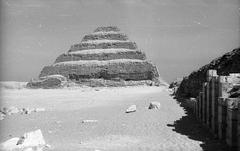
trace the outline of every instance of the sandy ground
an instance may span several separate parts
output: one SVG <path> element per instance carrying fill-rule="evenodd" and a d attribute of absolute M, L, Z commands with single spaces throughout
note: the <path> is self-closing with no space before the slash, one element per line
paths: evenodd
<path fill-rule="evenodd" d="M 43 107 L 47 111 L 25 115 L 15 114 L 8 117 L 0 122 L 1 131 L 0 136 L 0 142 L 16 136 L 20 136 L 24 133 L 38 129 L 42 130 L 46 142 L 51 145 L 51 150 L 60 151 L 92 151 L 96 150 L 109 151 L 137 151 L 141 150 L 166 151 L 198 151 L 203 150 L 203 145 L 205 138 L 202 140 L 194 139 L 183 133 L 176 131 L 176 124 L 182 117 L 186 117 L 185 111 L 169 94 L 168 90 L 160 87 L 145 87 L 114 88 L 86 88 L 78 89 L 44 90 L 40 89 L 36 90 L 20 89 L 21 90 L 8 89 L 1 91 L 1 106 L 30 107 Z M 151 101 L 157 101 L 161 103 L 161 108 L 158 110 L 148 110 L 148 106 Z M 131 113 L 125 113 L 125 109 L 132 104 L 137 104 L 137 112 Z M 83 120 L 98 120 L 98 122 L 92 123 L 82 123 Z M 202 133 L 195 128 L 192 132 Z"/>

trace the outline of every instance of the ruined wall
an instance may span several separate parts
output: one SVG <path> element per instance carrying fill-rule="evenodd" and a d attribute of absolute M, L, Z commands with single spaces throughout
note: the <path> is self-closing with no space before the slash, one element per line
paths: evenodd
<path fill-rule="evenodd" d="M 231 74 L 228 76 L 221 76 L 217 75 L 217 70 L 208 70 L 206 75 L 207 82 L 202 83 L 202 88 L 197 99 L 193 98 L 187 101 L 188 106 L 193 110 L 198 120 L 213 133 L 215 137 L 225 141 L 231 150 L 237 150 L 237 147 L 240 151 L 240 94 L 236 93 L 232 96 L 233 89 L 235 93 L 238 92 L 240 88 L 240 73 Z"/>
<path fill-rule="evenodd" d="M 184 78 L 179 87 L 176 94 L 179 97 L 197 97 L 202 87 L 202 83 L 206 81 L 207 81 L 206 76 L 208 70 L 213 69 L 217 70 L 218 75 L 227 75 L 230 73 L 239 73 L 240 71 L 240 48 L 237 48 L 232 51 L 228 53 L 227 53 L 221 57 L 214 60 L 210 63 L 209 64 L 204 66 L 198 70 L 193 72 L 187 77 Z"/>

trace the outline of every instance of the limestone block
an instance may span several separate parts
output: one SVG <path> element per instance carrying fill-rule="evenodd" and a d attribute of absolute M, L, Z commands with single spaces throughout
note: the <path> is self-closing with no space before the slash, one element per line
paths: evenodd
<path fill-rule="evenodd" d="M 148 108 L 149 109 L 160 109 L 161 105 L 160 102 L 150 102 L 150 104 Z"/>
<path fill-rule="evenodd" d="M 136 105 L 132 105 L 128 107 L 126 111 L 126 113 L 136 112 L 137 108 Z"/>
<path fill-rule="evenodd" d="M 43 151 L 46 146 L 47 148 L 47 145 L 43 137 L 41 130 L 40 129 L 38 130 L 26 133 L 22 136 L 20 138 L 16 137 L 8 140 L 0 144 L 0 150 L 9 151 L 30 151 L 28 150 L 35 151 Z"/>

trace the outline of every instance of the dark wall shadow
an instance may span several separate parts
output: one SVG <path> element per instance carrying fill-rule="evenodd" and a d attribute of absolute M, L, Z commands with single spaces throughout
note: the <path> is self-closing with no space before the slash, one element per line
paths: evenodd
<path fill-rule="evenodd" d="M 230 151 L 225 142 L 217 139 L 214 136 L 207 128 L 198 121 L 192 111 L 188 108 L 184 107 L 184 102 L 179 100 L 176 101 L 180 104 L 180 106 L 185 110 L 186 114 L 187 115 L 182 117 L 178 120 L 174 121 L 174 123 L 172 124 L 167 124 L 168 127 L 173 127 L 173 131 L 174 131 L 183 135 L 185 135 L 189 138 L 193 140 L 201 141 L 203 142 L 200 146 L 202 147 L 203 151 Z"/>

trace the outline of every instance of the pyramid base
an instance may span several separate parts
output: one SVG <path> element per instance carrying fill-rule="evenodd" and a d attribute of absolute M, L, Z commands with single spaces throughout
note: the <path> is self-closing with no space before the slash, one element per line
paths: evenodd
<path fill-rule="evenodd" d="M 58 79 L 54 79 L 53 78 L 49 79 L 41 80 L 42 79 L 30 81 L 27 85 L 27 88 L 31 88 L 36 89 L 40 88 L 47 89 L 66 88 L 77 87 L 116 87 L 135 86 L 145 85 L 148 86 L 164 86 L 165 84 L 161 82 L 160 81 L 159 79 L 149 80 L 144 80 L 134 81 L 132 80 L 126 81 L 122 79 L 107 80 L 105 79 L 80 79 L 77 81 L 73 80 L 61 81 Z"/>
<path fill-rule="evenodd" d="M 82 79 L 78 81 L 73 81 L 69 82 L 66 86 L 68 87 L 77 86 L 81 86 L 98 87 L 116 87 L 133 86 L 143 85 L 150 86 L 159 86 L 161 85 L 160 81 L 156 80 L 152 81 L 153 80 L 149 80 L 131 81 L 127 81 L 120 79 L 113 80 L 99 79 Z"/>

